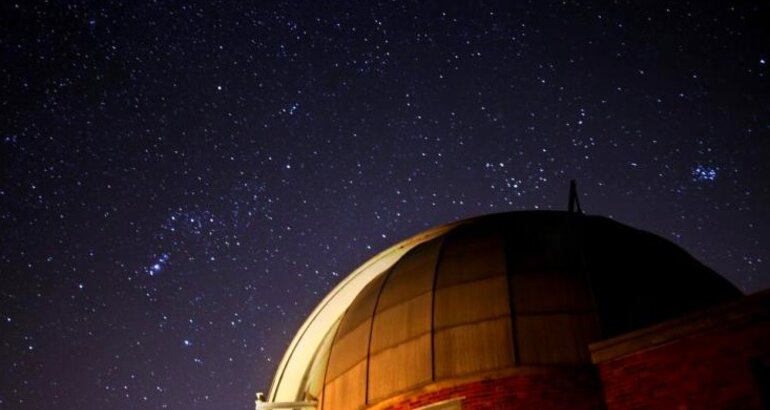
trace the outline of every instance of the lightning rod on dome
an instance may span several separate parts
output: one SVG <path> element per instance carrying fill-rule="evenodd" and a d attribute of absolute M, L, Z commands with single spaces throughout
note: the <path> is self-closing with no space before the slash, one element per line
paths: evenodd
<path fill-rule="evenodd" d="M 583 213 L 580 204 L 576 184 L 576 180 L 572 179 L 570 182 L 569 198 L 568 209 L 569 212 L 574 212 L 576 211 L 581 214 Z"/>

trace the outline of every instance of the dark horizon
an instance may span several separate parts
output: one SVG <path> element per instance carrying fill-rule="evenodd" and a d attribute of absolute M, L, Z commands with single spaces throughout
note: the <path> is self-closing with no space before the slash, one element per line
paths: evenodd
<path fill-rule="evenodd" d="M 273 2 L 253 6 L 238 2 L 76 2 L 0 4 L 0 233 L 0 371 L 0 408 L 251 409 L 256 391 L 266 391 L 283 351 L 312 308 L 346 275 L 378 251 L 432 226 L 486 213 L 540 209 L 567 210 L 569 179 L 577 179 L 583 212 L 606 216 L 671 240 L 747 293 L 770 288 L 770 168 L 769 5 L 752 2 L 599 6 L 565 3 L 443 5 L 406 2 L 349 3 Z"/>

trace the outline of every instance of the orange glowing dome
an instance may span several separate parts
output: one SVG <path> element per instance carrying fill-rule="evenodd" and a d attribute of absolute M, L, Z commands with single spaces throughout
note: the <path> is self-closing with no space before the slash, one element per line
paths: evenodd
<path fill-rule="evenodd" d="M 591 363 L 589 344 L 661 322 L 741 296 L 734 286 L 667 240 L 602 217 L 572 212 L 534 211 L 489 215 L 438 227 L 419 234 L 380 253 L 351 274 L 326 297 L 301 328 L 281 362 L 266 401 L 257 408 L 315 408 L 319 410 L 353 410 L 379 407 L 408 397 L 413 392 L 427 392 L 434 385 L 448 386 L 456 381 L 483 380 L 513 369 L 542 369 L 580 367 Z"/>

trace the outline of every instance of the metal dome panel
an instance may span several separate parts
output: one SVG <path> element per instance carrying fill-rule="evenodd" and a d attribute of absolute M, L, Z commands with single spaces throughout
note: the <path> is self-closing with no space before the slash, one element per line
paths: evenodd
<path fill-rule="evenodd" d="M 306 332 L 300 334 L 278 374 L 285 376 L 290 367 L 303 369 L 300 374 L 316 374 L 297 384 L 276 383 L 270 397 L 287 397 L 287 401 L 317 399 L 321 410 L 359 410 L 399 394 L 436 382 L 486 374 L 515 367 L 582 366 L 590 362 L 588 344 L 666 320 L 740 296 L 739 290 L 669 241 L 604 218 L 571 212 L 517 212 L 481 217 L 434 229 L 409 240 L 407 246 L 392 248 L 375 263 L 368 263 L 366 283 L 359 283 L 356 295 L 348 295 L 344 313 L 336 305 L 336 315 L 327 314 L 323 335 L 304 345 L 314 350 L 309 359 L 293 360 L 308 354 L 295 351 L 305 342 Z M 323 315 L 335 298 L 320 307 L 314 315 Z M 320 374 L 317 369 L 325 367 L 324 380 L 309 381 Z"/>

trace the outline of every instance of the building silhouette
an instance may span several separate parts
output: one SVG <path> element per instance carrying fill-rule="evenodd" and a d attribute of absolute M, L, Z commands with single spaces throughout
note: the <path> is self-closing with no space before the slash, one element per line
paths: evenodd
<path fill-rule="evenodd" d="M 767 397 L 770 362 L 770 291 L 745 296 L 729 282 L 668 240 L 608 219 L 576 212 L 570 199 L 571 212 L 533 211 L 488 215 L 433 228 L 385 250 L 353 272 L 324 299 L 301 328 L 282 359 L 268 395 L 259 397 L 256 409 L 306 409 L 329 410 L 386 409 L 762 409 L 770 405 Z"/>

